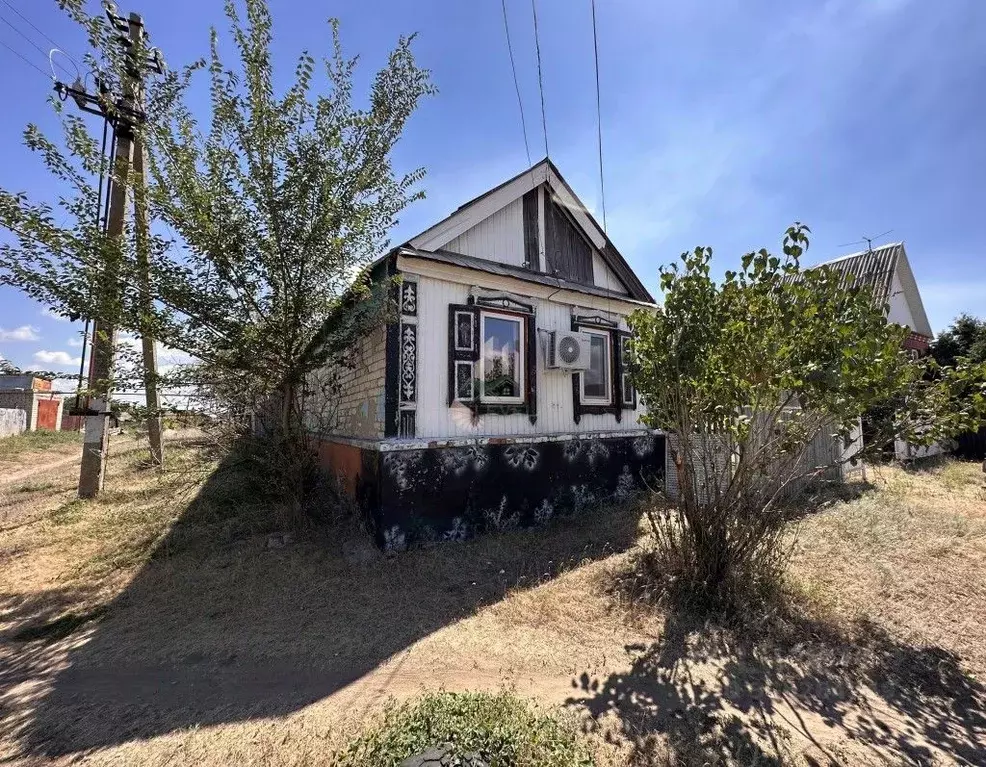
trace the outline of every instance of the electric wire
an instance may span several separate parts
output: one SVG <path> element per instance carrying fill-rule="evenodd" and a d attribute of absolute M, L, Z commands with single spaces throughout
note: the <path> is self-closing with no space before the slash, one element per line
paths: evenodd
<path fill-rule="evenodd" d="M 47 73 L 22 54 L 1 40 L 0 41 L 0 46 L 2 46 L 19 58 L 25 63 L 40 73 L 46 80 L 50 81 L 53 79 L 49 73 Z"/>
<path fill-rule="evenodd" d="M 538 79 L 544 140 L 545 152 L 545 157 L 550 157 L 548 145 L 548 137 L 546 125 L 546 118 L 542 68 L 542 59 L 540 49 L 538 19 L 536 5 L 536 0 L 531 0 L 534 26 L 534 31 L 538 72 Z"/>
<path fill-rule="evenodd" d="M 62 47 L 40 28 L 36 25 L 7 0 L 0 0 L 2 2 L 19 17 L 53 46 L 61 52 L 78 68 L 78 64 L 71 55 L 66 52 Z"/>
<path fill-rule="evenodd" d="M 532 162 L 529 144 L 524 111 L 519 85 L 514 57 L 509 30 L 506 6 L 506 0 L 501 0 L 505 35 L 511 68 L 519 109 L 528 167 L 532 167 Z"/>
<path fill-rule="evenodd" d="M 598 47 L 595 0 L 590 0 L 591 4 L 595 73 L 596 102 L 597 120 L 598 158 L 600 183 L 600 192 L 601 206 L 604 234 L 607 230 L 603 160 L 603 148 L 601 122 L 601 104 Z"/>

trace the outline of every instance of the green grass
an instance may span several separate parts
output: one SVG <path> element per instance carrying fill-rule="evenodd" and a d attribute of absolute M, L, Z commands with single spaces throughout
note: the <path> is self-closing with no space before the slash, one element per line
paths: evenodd
<path fill-rule="evenodd" d="M 405 760 L 435 746 L 451 744 L 456 758 L 476 754 L 490 767 L 591 767 L 593 763 L 590 753 L 573 727 L 539 711 L 526 701 L 509 692 L 495 694 L 439 692 L 426 695 L 414 702 L 389 706 L 378 723 L 372 725 L 338 756 L 339 767 L 396 767 Z"/>
<path fill-rule="evenodd" d="M 35 430 L 0 439 L 0 460 L 13 458 L 25 453 L 44 451 L 59 446 L 76 444 L 81 446 L 82 438 L 80 432 L 68 431 Z"/>

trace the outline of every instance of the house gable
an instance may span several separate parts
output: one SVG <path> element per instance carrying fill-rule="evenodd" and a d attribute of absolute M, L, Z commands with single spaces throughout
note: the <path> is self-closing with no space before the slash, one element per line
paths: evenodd
<path fill-rule="evenodd" d="M 931 339 L 933 334 L 903 242 L 884 245 L 865 252 L 852 254 L 820 265 L 830 267 L 853 279 L 854 284 L 868 286 L 873 290 L 874 300 L 889 307 L 887 318 L 890 322 L 907 326 L 914 332 Z"/>
<path fill-rule="evenodd" d="M 447 252 L 523 268 L 531 272 L 600 288 L 650 303 L 654 300 L 600 227 L 550 161 L 545 160 L 459 208 L 450 216 L 410 240 L 407 244 L 418 251 Z"/>

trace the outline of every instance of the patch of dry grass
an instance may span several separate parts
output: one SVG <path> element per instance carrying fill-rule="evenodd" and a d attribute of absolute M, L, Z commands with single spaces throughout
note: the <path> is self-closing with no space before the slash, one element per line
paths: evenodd
<path fill-rule="evenodd" d="M 339 525 L 273 550 L 265 545 L 275 509 L 238 471 L 212 473 L 218 462 L 199 445 L 172 449 L 170 470 L 160 476 L 133 454 L 115 456 L 106 493 L 97 502 L 77 502 L 58 490 L 16 493 L 35 505 L 26 523 L 0 540 L 0 666 L 0 712 L 9 728 L 0 756 L 46 763 L 86 752 L 89 765 L 316 765 L 392 695 L 403 700 L 425 690 L 513 690 L 583 716 L 601 764 L 640 765 L 913 762 L 948 762 L 947 751 L 968 755 L 982 742 L 977 676 L 986 676 L 985 594 L 986 498 L 977 465 L 946 463 L 920 471 L 881 470 L 861 497 L 848 496 L 801 520 L 791 571 L 791 608 L 743 634 L 675 613 L 628 611 L 611 597 L 613 583 L 644 536 L 637 509 L 603 510 L 534 531 L 517 531 L 385 558 L 371 547 L 357 525 Z"/>
<path fill-rule="evenodd" d="M 961 655 L 974 673 L 986 676 L 986 476 L 977 463 L 948 461 L 923 469 L 882 468 L 871 472 L 874 488 L 854 501 L 838 503 L 804 520 L 799 528 L 792 570 L 793 579 L 812 599 L 848 622 L 863 620 L 883 624 L 911 642 L 948 647 Z"/>

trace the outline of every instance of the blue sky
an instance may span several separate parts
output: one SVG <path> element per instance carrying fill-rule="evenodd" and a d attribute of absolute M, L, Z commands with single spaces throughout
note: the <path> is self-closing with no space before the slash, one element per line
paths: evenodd
<path fill-rule="evenodd" d="M 961 310 L 986 316 L 986 4 L 980 0 L 805 0 L 709 0 L 700 3 L 645 0 L 597 0 L 609 235 L 655 294 L 658 267 L 700 243 L 715 247 L 717 269 L 729 268 L 748 249 L 779 246 L 780 234 L 793 220 L 807 222 L 815 232 L 808 262 L 814 263 L 860 249 L 841 245 L 893 229 L 885 240 L 904 240 L 934 329 L 939 332 Z M 360 85 L 364 87 L 400 33 L 419 32 L 415 50 L 441 92 L 423 104 L 395 154 L 398 169 L 425 165 L 427 199 L 405 212 L 393 236 L 400 242 L 527 165 L 499 0 L 345 0 L 274 2 L 276 56 L 286 78 L 298 50 L 325 51 L 329 37 L 325 17 L 340 17 L 345 48 L 361 55 Z M 590 0 L 538 0 L 550 155 L 586 204 L 600 214 Z M 21 142 L 20 133 L 29 120 L 53 127 L 43 76 L 0 46 L 6 97 L 0 116 L 0 186 L 49 197 L 56 191 Z M 44 314 L 42 308 L 11 289 L 0 288 L 0 355 L 24 366 L 77 370 L 78 328 Z M 146 1 L 120 8 L 143 12 L 153 39 L 173 66 L 187 62 L 207 51 L 209 24 L 225 30 L 221 0 Z M 506 0 L 533 158 L 544 155 L 530 2 Z M 8 0 L 78 59 L 85 41 L 50 0 Z M 0 39 L 46 70 L 46 58 L 2 22 Z M 0 3 L 0 13 L 46 48 L 46 43 L 4 4 Z"/>

